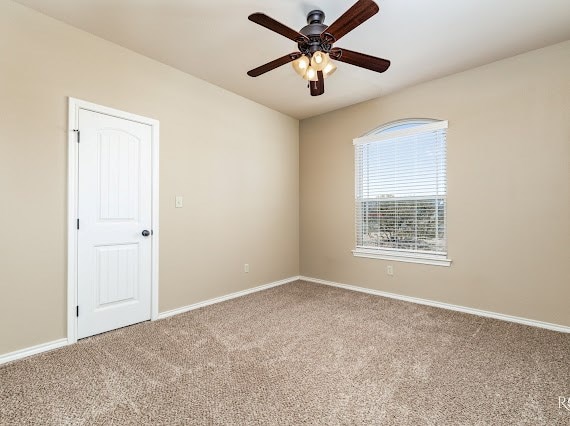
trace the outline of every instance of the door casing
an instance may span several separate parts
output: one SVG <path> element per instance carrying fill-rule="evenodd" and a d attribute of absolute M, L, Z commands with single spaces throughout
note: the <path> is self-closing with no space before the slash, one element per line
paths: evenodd
<path fill-rule="evenodd" d="M 74 98 L 69 97 L 68 102 L 68 219 L 68 268 L 67 291 L 67 334 L 68 344 L 75 343 L 77 339 L 77 317 L 76 312 L 78 288 L 78 244 L 78 232 L 77 228 L 78 210 L 78 142 L 78 127 L 79 111 L 83 109 L 145 124 L 151 126 L 152 162 L 152 219 L 151 278 L 151 320 L 158 320 L 158 299 L 159 277 L 158 271 L 159 263 L 159 147 L 159 121 Z"/>

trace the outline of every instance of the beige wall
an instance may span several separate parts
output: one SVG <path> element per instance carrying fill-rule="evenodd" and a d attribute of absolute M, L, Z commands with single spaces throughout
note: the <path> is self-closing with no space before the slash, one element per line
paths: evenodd
<path fill-rule="evenodd" d="M 570 205 L 570 96 L 570 41 L 402 91 L 388 96 L 301 122 L 300 135 L 298 121 L 6 0 L 0 1 L 0 215 L 0 354 L 65 337 L 66 275 L 67 96 L 71 96 L 158 119 L 161 123 L 160 200 L 161 229 L 160 307 L 163 311 L 299 274 L 299 234 L 303 275 L 557 323 L 570 326 L 567 291 L 570 275 L 568 258 Z M 395 277 L 385 275 L 387 261 L 353 258 L 353 138 L 383 123 L 407 117 L 448 119 L 449 254 L 454 264 L 449 268 L 393 262 Z M 174 209 L 174 195 L 185 196 L 185 209 Z M 301 225 L 299 231 L 299 171 L 301 190 Z M 249 275 L 242 272 L 243 262 L 252 265 Z"/>
<path fill-rule="evenodd" d="M 161 120 L 160 166 L 160 311 L 167 310 L 288 277 L 298 275 L 298 121 L 223 90 L 171 68 L 73 28 L 9 1 L 1 0 L 0 5 L 0 217 L 0 354 L 66 337 L 66 241 L 67 97 L 71 96 Z M 174 209 L 174 195 L 185 196 L 185 208 Z M 251 273 L 243 274 L 243 263 L 250 263 Z"/>
<path fill-rule="evenodd" d="M 570 326 L 569 286 L 570 282 L 570 171 L 570 42 L 566 42 L 427 83 L 378 99 L 302 121 L 300 131 L 300 166 L 301 274 L 307 276 Z M 354 157 L 352 139 L 384 123 L 399 119 L 422 117 L 449 120 L 448 141 L 448 250 L 453 263 L 450 268 L 394 262 L 394 277 L 388 277 L 385 272 L 387 261 L 352 257 L 350 250 L 354 248 Z"/>

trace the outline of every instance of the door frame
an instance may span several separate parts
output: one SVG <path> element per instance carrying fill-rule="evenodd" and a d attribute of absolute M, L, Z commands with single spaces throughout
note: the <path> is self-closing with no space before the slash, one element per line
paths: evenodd
<path fill-rule="evenodd" d="M 151 320 L 158 320 L 159 256 L 159 121 L 74 98 L 69 96 L 68 101 L 68 207 L 67 227 L 68 231 L 67 323 L 67 334 L 68 344 L 76 343 L 77 339 L 77 327 L 78 319 L 76 313 L 78 286 L 78 232 L 77 227 L 78 205 L 78 174 L 79 170 L 78 161 L 78 129 L 79 113 L 82 109 L 136 122 L 151 126 L 152 165 L 151 212 L 152 217 L 151 266 Z"/>

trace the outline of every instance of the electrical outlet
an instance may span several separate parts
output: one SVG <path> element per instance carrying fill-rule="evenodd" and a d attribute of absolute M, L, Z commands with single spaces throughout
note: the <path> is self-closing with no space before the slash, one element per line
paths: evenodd
<path fill-rule="evenodd" d="M 183 197 L 181 196 L 176 196 L 175 199 L 175 208 L 182 208 L 183 206 Z"/>
<path fill-rule="evenodd" d="M 249 264 L 244 264 L 244 273 L 249 273 Z"/>
<path fill-rule="evenodd" d="M 386 270 L 387 275 L 391 276 L 395 275 L 394 274 L 393 266 L 391 265 L 387 265 Z"/>

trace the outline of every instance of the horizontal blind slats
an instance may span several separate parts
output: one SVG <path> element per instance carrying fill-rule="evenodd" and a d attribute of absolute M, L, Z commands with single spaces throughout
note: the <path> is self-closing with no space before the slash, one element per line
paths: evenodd
<path fill-rule="evenodd" d="M 356 215 L 357 247 L 400 249 L 430 253 L 445 253 L 447 242 L 445 231 L 446 207 L 446 125 L 433 123 L 395 132 L 390 136 L 388 132 L 377 137 L 373 135 L 364 137 L 355 144 L 356 198 Z"/>

